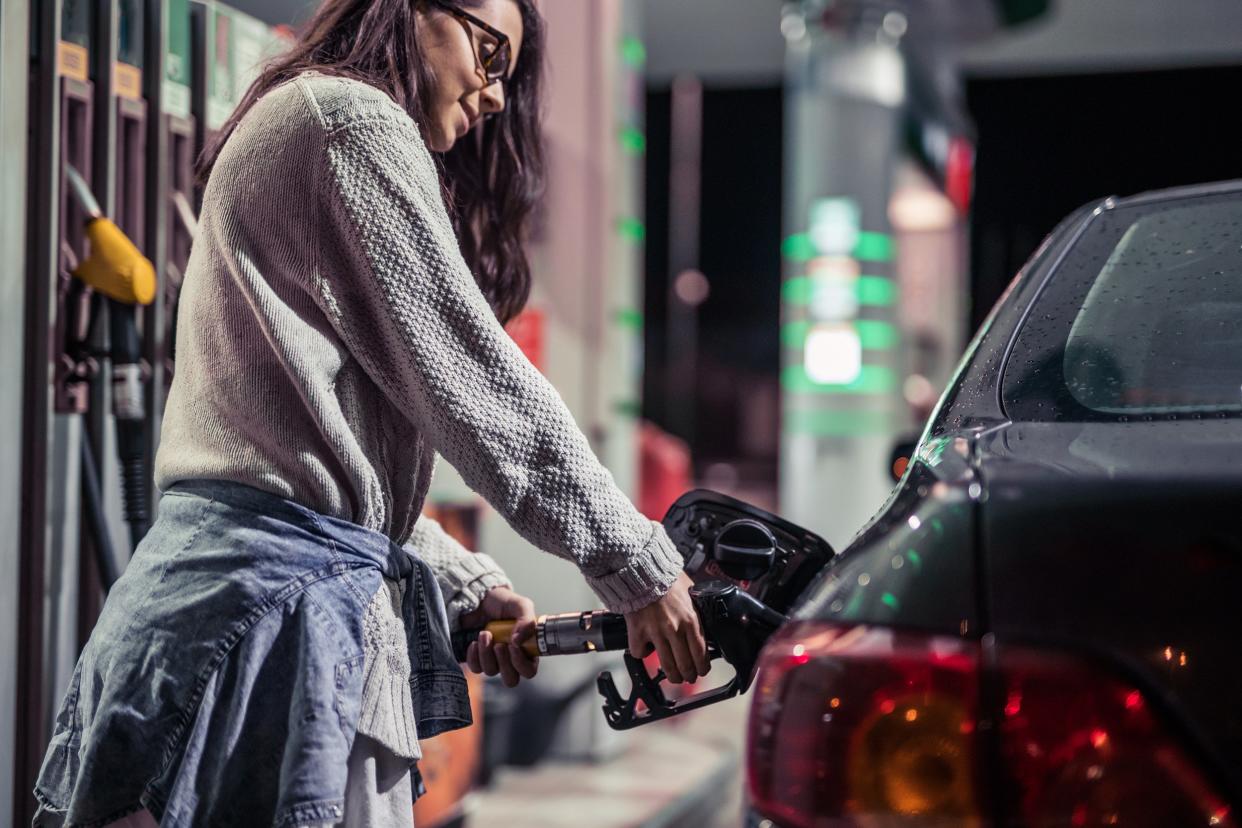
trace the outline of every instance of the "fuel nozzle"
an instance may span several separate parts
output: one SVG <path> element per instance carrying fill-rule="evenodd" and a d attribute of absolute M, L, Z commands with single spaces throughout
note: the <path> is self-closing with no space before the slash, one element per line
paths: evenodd
<path fill-rule="evenodd" d="M 603 651 L 624 650 L 628 644 L 628 634 L 624 615 L 602 611 L 588 611 L 539 616 L 534 636 L 523 643 L 523 650 L 532 657 L 576 654 Z M 466 649 L 485 630 L 491 633 L 496 643 L 507 643 L 511 641 L 516 622 L 512 620 L 492 621 L 481 629 L 464 630 L 453 634 L 452 641 L 455 657 L 461 662 L 466 661 Z"/>

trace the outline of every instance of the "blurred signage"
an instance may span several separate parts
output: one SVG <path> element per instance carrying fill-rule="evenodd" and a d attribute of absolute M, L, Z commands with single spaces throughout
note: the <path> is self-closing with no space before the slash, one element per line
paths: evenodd
<path fill-rule="evenodd" d="M 191 54 L 189 21 L 190 15 L 188 0 L 166 0 L 162 23 L 164 33 L 165 69 L 161 92 L 163 109 L 170 115 L 182 118 L 191 117 Z"/>

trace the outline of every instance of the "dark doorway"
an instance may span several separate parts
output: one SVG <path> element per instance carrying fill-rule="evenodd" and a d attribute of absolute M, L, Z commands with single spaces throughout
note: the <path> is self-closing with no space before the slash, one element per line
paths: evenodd
<path fill-rule="evenodd" d="M 689 440 L 697 471 L 714 462 L 738 463 L 775 480 L 778 427 L 780 252 L 782 199 L 783 93 L 779 86 L 756 88 L 703 90 L 703 114 L 699 268 L 710 281 L 710 296 L 699 308 L 696 376 L 679 378 L 686 393 L 693 396 L 693 430 L 676 435 Z M 669 414 L 667 370 L 677 370 L 666 345 L 667 301 L 670 275 L 668 269 L 670 93 L 667 87 L 650 90 L 647 97 L 646 251 L 643 417 L 676 432 Z M 769 401 L 771 417 L 763 412 Z"/>

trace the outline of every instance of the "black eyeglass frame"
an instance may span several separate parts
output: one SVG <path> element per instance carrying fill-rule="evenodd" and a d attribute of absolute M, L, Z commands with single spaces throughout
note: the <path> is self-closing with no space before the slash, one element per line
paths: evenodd
<path fill-rule="evenodd" d="M 476 57 L 479 61 L 490 84 L 500 81 L 504 85 L 508 80 L 507 72 L 511 58 L 511 44 L 508 36 L 477 17 L 469 13 L 446 0 L 428 0 L 433 5 L 438 7 L 461 20 L 472 24 L 496 40 L 496 46 L 493 52 L 486 58 L 479 57 L 476 46 Z M 493 74 L 491 67 L 503 52 L 506 56 L 503 69 L 497 74 Z"/>

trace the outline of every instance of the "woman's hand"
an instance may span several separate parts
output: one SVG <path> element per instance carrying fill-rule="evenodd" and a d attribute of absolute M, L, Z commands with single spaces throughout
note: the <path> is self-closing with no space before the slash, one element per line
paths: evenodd
<path fill-rule="evenodd" d="M 630 655 L 641 659 L 654 648 L 659 656 L 660 664 L 670 682 L 677 684 L 683 681 L 693 682 L 710 671 L 710 664 L 700 623 L 689 595 L 689 589 L 693 582 L 685 573 L 681 573 L 668 592 L 654 603 L 626 614 Z"/>
<path fill-rule="evenodd" d="M 505 587 L 497 587 L 486 592 L 478 608 L 460 616 L 459 625 L 464 629 L 482 627 L 493 620 L 516 620 L 511 642 L 507 643 L 495 642 L 491 633 L 482 630 L 477 641 L 471 643 L 467 650 L 467 666 L 473 672 L 493 676 L 499 673 L 506 687 L 515 687 L 521 678 L 534 678 L 538 668 L 538 659 L 530 657 L 521 648 L 521 644 L 535 634 L 536 617 L 532 600 Z"/>

